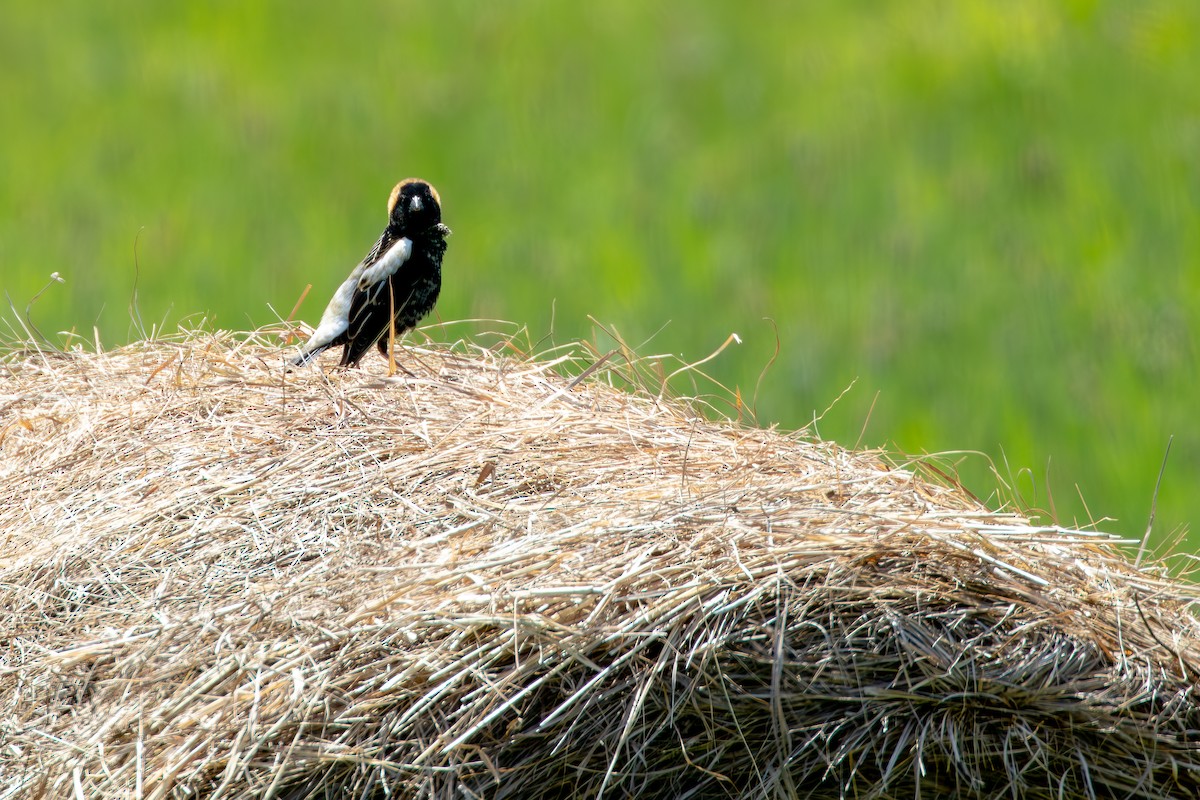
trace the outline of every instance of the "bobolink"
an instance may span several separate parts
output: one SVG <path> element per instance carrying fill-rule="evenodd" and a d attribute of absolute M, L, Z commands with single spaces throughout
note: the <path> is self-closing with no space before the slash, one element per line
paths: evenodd
<path fill-rule="evenodd" d="M 302 366 L 327 348 L 345 345 L 339 366 L 356 366 L 374 343 L 386 357 L 388 353 L 388 335 L 394 317 L 396 339 L 410 329 L 434 307 L 441 288 L 441 264 L 450 230 L 441 221 L 440 199 L 435 189 L 423 180 L 410 178 L 401 182 L 392 190 L 388 203 L 388 224 L 376 244 L 335 292 L 313 334 L 292 364 Z"/>

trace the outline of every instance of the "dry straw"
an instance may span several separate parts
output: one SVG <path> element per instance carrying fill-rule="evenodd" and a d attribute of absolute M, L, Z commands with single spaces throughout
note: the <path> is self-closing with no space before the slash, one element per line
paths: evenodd
<path fill-rule="evenodd" d="M 705 420 L 691 404 L 627 386 L 654 369 L 620 351 L 581 376 L 597 356 L 582 347 L 526 359 L 473 343 L 403 348 L 399 359 L 413 374 L 383 377 L 383 360 L 357 372 L 283 371 L 284 352 L 264 335 L 192 332 L 109 351 L 56 353 L 13 346 L 0 363 L 0 796 L 7 798 L 914 798 L 1200 797 L 1200 717 L 1193 694 L 1200 662 L 1192 587 L 1131 563 L 1103 534 L 1032 525 L 1019 514 L 990 511 L 957 487 L 811 437 Z"/>

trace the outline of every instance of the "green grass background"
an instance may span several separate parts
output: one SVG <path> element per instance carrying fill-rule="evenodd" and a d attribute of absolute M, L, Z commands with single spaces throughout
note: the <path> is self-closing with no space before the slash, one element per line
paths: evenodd
<path fill-rule="evenodd" d="M 1176 437 L 1158 503 L 1157 546 L 1196 520 L 1200 465 L 1197 323 L 1200 301 L 1200 4 L 1192 2 L 656 2 L 362 2 L 340 11 L 327 2 L 73 2 L 7 2 L 0 26 L 0 286 L 21 310 L 56 270 L 67 280 L 37 299 L 31 318 L 45 332 L 98 330 L 108 346 L 135 338 L 129 308 L 138 263 L 141 318 L 173 324 L 201 313 L 227 329 L 262 325 L 288 312 L 308 282 L 314 287 L 299 316 L 315 323 L 329 294 L 381 230 L 387 193 L 397 179 L 419 174 L 439 187 L 452 236 L 438 317 L 511 319 L 560 342 L 593 335 L 590 314 L 648 352 L 702 359 L 734 331 L 744 340 L 707 367 L 756 405 L 760 422 L 802 427 L 857 381 L 818 425 L 823 437 L 914 452 L 979 451 L 985 456 L 952 456 L 969 488 L 986 497 L 995 491 L 989 457 L 1023 501 L 1068 524 L 1109 516 L 1104 529 L 1140 537 L 1169 435 Z M 779 357 L 754 393 L 779 339 Z M 457 339 L 463 327 L 430 334 Z"/>

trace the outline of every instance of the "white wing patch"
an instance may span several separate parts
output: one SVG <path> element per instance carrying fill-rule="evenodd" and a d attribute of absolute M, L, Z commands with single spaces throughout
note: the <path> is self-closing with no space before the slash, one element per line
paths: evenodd
<path fill-rule="evenodd" d="M 359 290 L 364 290 L 369 286 L 380 282 L 394 275 L 403 264 L 408 260 L 412 252 L 412 241 L 406 237 L 402 237 L 382 256 L 372 264 L 364 267 L 358 277 L 357 286 Z"/>
<path fill-rule="evenodd" d="M 304 348 L 305 353 L 325 347 L 349 328 L 349 315 L 352 299 L 358 283 L 358 276 L 362 269 L 361 263 L 341 285 L 334 294 L 323 314 L 320 322 Z"/>
<path fill-rule="evenodd" d="M 411 255 L 413 243 L 408 237 L 402 237 L 384 254 L 372 263 L 363 262 L 357 265 L 345 281 L 340 285 L 327 306 L 317 327 L 303 349 L 303 354 L 324 348 L 348 330 L 350 322 L 349 317 L 354 294 L 373 285 L 382 285 L 383 281 L 395 274 Z"/>

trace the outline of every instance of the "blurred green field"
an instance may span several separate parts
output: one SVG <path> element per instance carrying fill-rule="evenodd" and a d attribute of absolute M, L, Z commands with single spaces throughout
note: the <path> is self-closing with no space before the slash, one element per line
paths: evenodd
<path fill-rule="evenodd" d="M 208 319 L 224 329 L 260 326 L 288 313 L 307 284 L 314 286 L 299 315 L 315 323 L 331 291 L 378 236 L 390 186 L 412 174 L 439 187 L 452 236 L 439 319 L 508 319 L 559 342 L 594 335 L 590 314 L 648 352 L 704 358 L 734 331 L 743 339 L 706 368 L 755 404 L 760 422 L 802 427 L 854 385 L 817 424 L 823 437 L 917 453 L 978 451 L 947 457 L 977 495 L 997 493 L 991 463 L 1021 501 L 1068 525 L 1110 516 L 1103 529 L 1141 536 L 1168 437 L 1176 436 L 1158 500 L 1154 545 L 1164 548 L 1197 519 L 1200 466 L 1198 327 L 1200 283 L 1200 4 L 1189 2 L 856 2 L 358 3 L 347 13 L 317 2 L 69 3 L 9 2 L 0 27 L 0 286 L 21 311 L 55 270 L 65 277 L 34 304 L 31 319 L 50 336 L 72 328 L 115 345 L 136 337 L 129 310 L 136 275 L 138 307 L 145 323 Z M 431 337 L 454 339 L 484 325 L 430 330 Z M 778 340 L 779 356 L 754 393 Z M 1200 532 L 1177 547 L 1195 552 Z"/>

